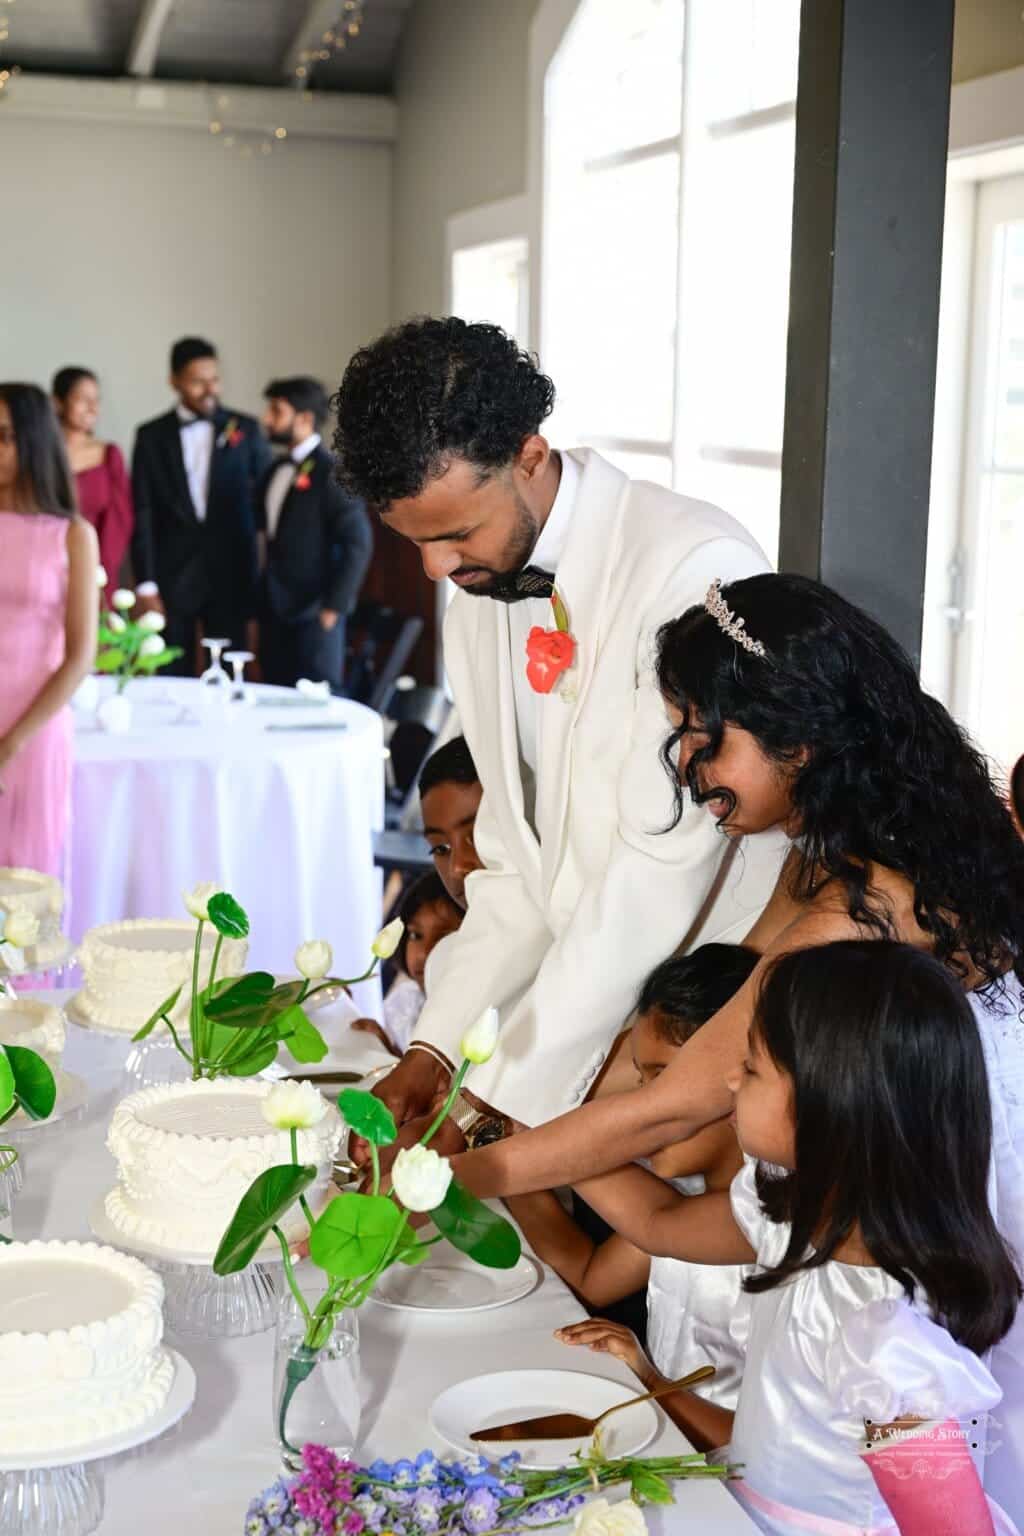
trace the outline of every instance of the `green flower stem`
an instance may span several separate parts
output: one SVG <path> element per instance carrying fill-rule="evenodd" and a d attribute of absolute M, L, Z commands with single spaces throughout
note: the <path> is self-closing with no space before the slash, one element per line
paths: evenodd
<path fill-rule="evenodd" d="M 263 1030 L 257 1030 L 237 1028 L 235 1036 L 219 1054 L 215 1059 L 208 1064 L 209 1075 L 213 1076 L 217 1071 L 226 1068 L 235 1057 L 244 1054 L 246 1048 L 254 1048 L 259 1041 Z"/>
<path fill-rule="evenodd" d="M 309 1328 L 312 1320 L 310 1309 L 299 1287 L 295 1276 L 288 1244 L 280 1227 L 275 1224 L 272 1229 L 281 1246 L 284 1270 L 286 1280 Z"/>
<path fill-rule="evenodd" d="M 421 1137 L 419 1145 L 427 1146 L 434 1136 L 447 1116 L 452 1105 L 461 1087 L 471 1064 L 468 1059 L 464 1059 L 457 1073 L 452 1082 L 448 1095 L 442 1108 L 425 1134 Z"/>
<path fill-rule="evenodd" d="M 211 998 L 214 994 L 214 987 L 217 968 L 224 940 L 224 936 L 218 930 L 210 970 L 208 982 L 208 988 Z"/>
<path fill-rule="evenodd" d="M 290 1126 L 289 1131 L 292 1162 L 296 1167 L 300 1166 L 297 1145 L 297 1128 Z M 315 1219 L 303 1192 L 299 1196 L 300 1207 L 311 1230 Z"/>
<path fill-rule="evenodd" d="M 171 1035 L 174 1044 L 178 1051 L 191 1066 L 195 1069 L 195 1062 L 193 1056 L 186 1050 L 179 1037 L 169 1017 L 165 1013 L 161 1017 Z M 193 1070 L 193 1077 L 196 1076 L 195 1070 Z M 195 1042 L 193 1039 L 193 1048 L 195 1048 Z"/>
<path fill-rule="evenodd" d="M 204 1056 L 204 1044 L 200 1022 L 199 985 L 199 972 L 204 921 L 201 917 L 198 921 L 194 946 L 192 980 L 192 990 L 190 1006 L 190 1035 L 193 1047 L 193 1081 L 201 1076 L 201 1062 Z"/>
<path fill-rule="evenodd" d="M 373 1178 L 372 1193 L 375 1197 L 379 1195 L 381 1177 L 379 1153 L 377 1145 L 371 1141 L 370 1146 L 371 1159 L 373 1172 Z"/>

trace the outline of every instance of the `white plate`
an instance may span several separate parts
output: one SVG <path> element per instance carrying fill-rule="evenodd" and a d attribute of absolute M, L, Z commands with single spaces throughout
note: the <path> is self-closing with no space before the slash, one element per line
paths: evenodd
<path fill-rule="evenodd" d="M 133 1428 L 104 1436 L 80 1446 L 43 1453 L 20 1453 L 0 1457 L 0 1473 L 69 1466 L 96 1460 L 138 1447 L 154 1439 L 178 1422 L 191 1408 L 195 1397 L 196 1381 L 193 1369 L 185 1358 L 172 1349 L 165 1352 L 171 1357 L 175 1370 L 170 1390 L 163 1406 L 152 1418 Z"/>
<path fill-rule="evenodd" d="M 529 1294 L 541 1281 L 541 1271 L 531 1258 L 523 1255 L 513 1268 L 502 1270 L 483 1267 L 449 1245 L 441 1244 L 432 1249 L 427 1259 L 417 1267 L 395 1265 L 384 1273 L 370 1298 L 382 1306 L 414 1312 L 471 1313 L 503 1307 Z"/>
<path fill-rule="evenodd" d="M 555 1412 L 573 1412 L 591 1418 L 636 1394 L 619 1382 L 581 1372 L 549 1370 L 527 1370 L 487 1374 L 466 1380 L 447 1389 L 433 1402 L 429 1418 L 434 1431 L 456 1449 L 495 1458 L 519 1451 L 526 1466 L 551 1470 L 570 1463 L 577 1451 L 584 1449 L 590 1441 L 563 1440 L 481 1443 L 470 1439 L 474 1431 Z M 653 1404 L 647 1401 L 611 1418 L 602 1434 L 605 1451 L 612 1458 L 635 1455 L 645 1448 L 657 1434 L 658 1416 Z"/>
<path fill-rule="evenodd" d="M 22 1109 L 4 1124 L 3 1130 L 11 1134 L 20 1135 L 34 1133 L 60 1121 L 83 1107 L 88 1100 L 88 1086 L 82 1078 L 58 1068 L 54 1073 L 57 1091 L 57 1096 L 53 1112 L 44 1120 L 31 1119 Z"/>

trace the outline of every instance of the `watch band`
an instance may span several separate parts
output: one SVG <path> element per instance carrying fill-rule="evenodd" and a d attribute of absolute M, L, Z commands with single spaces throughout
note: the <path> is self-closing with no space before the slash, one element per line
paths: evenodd
<path fill-rule="evenodd" d="M 467 1139 L 476 1125 L 489 1117 L 470 1103 L 460 1090 L 456 1095 L 449 1112 L 448 1116 L 458 1127 Z"/>

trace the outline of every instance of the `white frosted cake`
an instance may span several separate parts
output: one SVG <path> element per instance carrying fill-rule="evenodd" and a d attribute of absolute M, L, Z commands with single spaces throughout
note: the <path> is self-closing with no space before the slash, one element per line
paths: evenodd
<path fill-rule="evenodd" d="M 173 1360 L 161 1349 L 163 1282 L 140 1261 L 95 1243 L 33 1241 L 0 1246 L 0 1445 L 5 1455 L 21 1451 L 31 1454 L 83 1447 L 101 1438 L 140 1426 L 160 1410 L 166 1400 L 174 1374 Z"/>
<path fill-rule="evenodd" d="M 83 986 L 74 999 L 74 1008 L 88 1020 L 106 1029 L 134 1034 L 181 983 L 183 991 L 170 1015 L 175 1026 L 187 1025 L 196 927 L 192 919 L 136 919 L 95 927 L 86 934 L 77 956 L 83 975 Z M 242 974 L 248 946 L 243 940 L 224 939 L 218 964 L 218 979 Z M 200 970 L 201 982 L 205 986 L 218 934 L 208 923 L 204 929 Z"/>
<path fill-rule="evenodd" d="M 271 1166 L 291 1163 L 290 1133 L 269 1126 L 261 1111 L 261 1102 L 274 1086 L 270 1081 L 221 1079 L 151 1086 L 129 1096 L 115 1107 L 106 1142 L 118 1165 L 118 1183 L 105 1199 L 106 1216 L 124 1236 L 172 1252 L 213 1257 L 245 1191 L 257 1176 Z M 330 1104 L 317 1126 L 297 1132 L 299 1161 L 317 1165 L 319 1178 L 305 1195 L 314 1212 L 324 1203 L 342 1133 L 342 1121 L 335 1106 Z M 290 1241 L 305 1233 L 305 1221 L 296 1206 L 282 1225 Z"/>
<path fill-rule="evenodd" d="M 60 926 L 64 903 L 62 883 L 54 877 L 25 868 L 1 867 L 0 872 L 0 929 L 8 913 L 24 913 L 34 918 L 38 925 L 38 936 L 32 944 L 23 947 L 24 961 L 29 968 L 38 969 L 57 964 L 65 957 L 68 947 Z M 6 969 L 2 951 L 0 951 L 0 973 Z"/>
<path fill-rule="evenodd" d="M 14 999 L 0 996 L 0 1044 L 22 1047 L 33 1051 L 44 1057 L 52 1068 L 57 1068 L 65 1043 L 65 1029 L 63 1017 L 59 1009 L 40 1000 L 25 996 Z"/>

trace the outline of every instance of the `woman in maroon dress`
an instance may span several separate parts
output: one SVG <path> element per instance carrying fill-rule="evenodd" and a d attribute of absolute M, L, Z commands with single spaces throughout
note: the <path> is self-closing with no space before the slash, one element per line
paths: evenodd
<path fill-rule="evenodd" d="M 75 477 L 79 510 L 98 533 L 100 559 L 112 589 L 119 584 L 119 574 L 133 530 L 134 518 L 130 481 L 121 452 L 115 444 L 98 441 L 93 435 L 100 408 L 100 391 L 96 375 L 83 367 L 64 367 L 53 378 L 52 393 L 57 414 L 64 436 L 70 466 Z"/>

